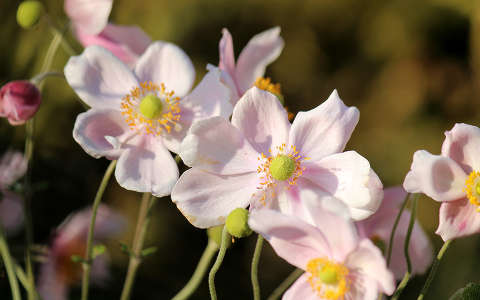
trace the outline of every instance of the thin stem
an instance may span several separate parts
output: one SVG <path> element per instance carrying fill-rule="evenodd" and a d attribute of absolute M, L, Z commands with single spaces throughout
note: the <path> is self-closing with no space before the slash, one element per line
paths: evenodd
<path fill-rule="evenodd" d="M 109 164 L 109 165 L 106 171 L 98 189 L 92 207 L 92 211 L 90 225 L 88 234 L 87 239 L 87 244 L 84 261 L 82 265 L 83 267 L 82 289 L 82 293 L 81 300 L 88 300 L 88 294 L 89 284 L 91 269 L 91 264 L 93 249 L 93 243 L 94 233 L 97 211 L 107 185 L 116 165 L 116 159 Z"/>
<path fill-rule="evenodd" d="M 394 240 L 395 233 L 399 223 L 400 218 L 407 205 L 410 194 L 408 192 L 405 197 L 401 207 L 397 215 L 390 235 L 387 253 L 387 267 L 389 266 L 391 259 L 392 252 Z"/>
<path fill-rule="evenodd" d="M 404 245 L 404 254 L 406 259 L 407 265 L 407 270 L 402 280 L 398 286 L 397 289 L 391 299 L 394 300 L 398 299 L 408 283 L 412 273 L 412 269 L 411 260 L 409 254 L 409 245 L 411 236 L 415 222 L 416 214 L 417 203 L 419 195 L 415 194 L 413 198 L 413 202 L 411 210 L 411 214 Z"/>
<path fill-rule="evenodd" d="M 304 270 L 297 268 L 279 285 L 267 299 L 268 300 L 275 300 L 279 299 L 284 292 L 304 273 Z"/>
<path fill-rule="evenodd" d="M 258 278 L 258 266 L 263 246 L 264 238 L 259 233 L 258 236 L 254 253 L 252 261 L 251 270 L 251 279 L 253 290 L 253 296 L 254 300 L 260 300 L 261 296 L 260 292 L 260 288 Z"/>
<path fill-rule="evenodd" d="M 14 269 L 14 265 L 5 237 L 3 230 L 0 225 L 0 254 L 4 263 L 5 268 L 7 273 L 10 285 L 13 300 L 21 300 L 21 296 L 19 287 L 16 275 Z"/>
<path fill-rule="evenodd" d="M 63 49 L 71 56 L 73 56 L 77 54 L 75 50 L 73 48 L 64 37 L 65 33 L 70 27 L 70 22 L 66 23 L 63 29 L 59 29 L 51 19 L 49 15 L 45 15 L 48 24 L 54 35 L 59 34 L 62 38 L 61 42 L 62 44 Z"/>
<path fill-rule="evenodd" d="M 223 261 L 226 251 L 230 236 L 226 227 L 225 225 L 222 232 L 222 236 L 220 249 L 215 262 L 210 271 L 208 279 L 209 287 L 211 298 L 211 300 L 217 300 L 216 290 L 214 280 L 215 280 L 215 276 L 221 265 Z"/>
<path fill-rule="evenodd" d="M 171 299 L 174 300 L 184 300 L 189 298 L 195 291 L 198 287 L 204 277 L 213 257 L 218 250 L 218 247 L 214 241 L 209 239 L 207 246 L 203 253 L 199 262 L 190 280 L 178 294 Z"/>
<path fill-rule="evenodd" d="M 58 32 L 55 32 L 51 43 L 47 51 L 40 73 L 44 73 L 48 71 L 51 67 L 52 66 L 56 51 L 57 51 L 62 39 L 62 34 Z M 38 85 L 39 90 L 42 90 L 44 83 L 45 82 L 40 82 Z"/>
<path fill-rule="evenodd" d="M 446 251 L 450 245 L 453 240 L 449 240 L 445 242 L 444 243 L 442 247 L 439 251 L 430 271 L 426 281 L 417 299 L 418 300 L 422 300 L 427 292 L 434 278 L 440 263 Z"/>
<path fill-rule="evenodd" d="M 31 78 L 31 82 L 36 85 L 38 86 L 41 82 L 47 78 L 52 77 L 62 78 L 65 79 L 64 73 L 56 71 L 45 71 L 47 72 L 40 73 Z"/>
<path fill-rule="evenodd" d="M 132 248 L 132 253 L 130 257 L 129 264 L 125 281 L 123 289 L 120 300 L 126 300 L 130 299 L 130 295 L 132 290 L 135 279 L 136 274 L 142 260 L 142 254 L 141 254 L 146 235 L 150 221 L 150 214 L 152 206 L 157 202 L 155 197 L 148 193 L 143 193 L 142 200 L 139 212 L 135 234 L 133 241 Z"/>

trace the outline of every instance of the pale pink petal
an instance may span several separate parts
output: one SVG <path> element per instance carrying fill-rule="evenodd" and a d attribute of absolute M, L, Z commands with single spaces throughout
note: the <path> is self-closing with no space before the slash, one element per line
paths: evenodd
<path fill-rule="evenodd" d="M 235 107 L 232 116 L 232 124 L 240 130 L 255 149 L 259 152 L 267 154 L 270 149 L 274 151 L 273 147 L 280 146 L 285 143 L 288 144 L 288 136 L 290 128 L 290 124 L 288 120 L 287 113 L 278 100 L 277 97 L 269 92 L 253 87 L 246 92 Z"/>
<path fill-rule="evenodd" d="M 460 123 L 462 124 L 457 123 L 450 131 L 446 131 L 445 134 L 446 138 L 442 146 L 442 155 L 449 157 L 458 163 L 467 174 L 473 170 L 480 171 L 480 128 L 471 125 Z"/>
<path fill-rule="evenodd" d="M 311 162 L 307 161 L 303 164 L 306 169 L 302 176 L 316 184 L 322 189 L 345 203 L 351 210 L 352 218 L 356 220 L 363 219 L 374 213 L 380 204 L 383 197 L 383 188 L 380 180 L 370 167 L 369 161 L 354 151 L 348 151 L 346 152 L 330 155 L 320 160 Z"/>
<path fill-rule="evenodd" d="M 103 286 L 110 278 L 110 273 L 108 268 L 109 260 L 107 253 L 105 253 L 101 255 L 96 257 L 93 261 L 91 268 L 91 277 L 92 283 L 98 286 Z"/>
<path fill-rule="evenodd" d="M 196 167 L 207 171 L 224 175 L 229 175 L 247 172 L 255 172 L 259 163 L 258 161 L 259 153 L 255 151 L 247 140 L 243 136 L 241 132 L 225 119 L 221 117 L 214 117 L 196 122 L 191 128 L 188 134 L 183 141 L 180 148 L 180 155 L 185 164 L 191 167 Z"/>
<path fill-rule="evenodd" d="M 313 289 L 311 285 L 308 281 L 308 275 L 304 274 L 296 280 L 288 290 L 283 294 L 282 300 L 296 300 L 300 299 L 305 300 L 318 300 L 319 298 L 315 291 Z"/>
<path fill-rule="evenodd" d="M 123 26 L 111 24 L 108 24 L 103 31 L 98 34 L 93 35 L 85 32 L 79 28 L 75 31 L 75 35 L 82 45 L 86 47 L 93 45 L 98 45 L 108 50 L 130 67 L 134 66 L 138 58 L 147 48 L 151 41 L 148 35 L 143 30 L 136 26 Z"/>
<path fill-rule="evenodd" d="M 350 281 L 349 290 L 345 296 L 345 299 L 360 300 L 374 300 L 378 299 L 378 291 L 379 289 L 377 281 L 375 279 L 365 276 L 362 272 L 358 272 L 355 270 L 350 270 L 349 277 L 348 275 Z"/>
<path fill-rule="evenodd" d="M 309 157 L 311 161 L 316 161 L 326 156 L 343 151 L 359 119 L 359 110 L 355 107 L 347 107 L 340 98 L 336 90 L 334 90 L 327 100 L 316 108 L 306 112 L 299 112 L 296 117 L 292 125 L 289 141 L 291 145 L 295 145 L 300 154 Z"/>
<path fill-rule="evenodd" d="M 87 153 L 96 158 L 104 156 L 111 159 L 117 159 L 123 151 L 122 144 L 128 140 L 135 132 L 129 128 L 124 118 L 119 111 L 107 109 L 91 109 L 86 112 L 79 114 L 74 125 L 73 136 L 75 140 Z"/>
<path fill-rule="evenodd" d="M 310 260 L 319 257 L 329 257 L 335 253 L 331 249 L 323 233 L 323 228 L 318 228 L 311 225 L 294 216 L 282 214 L 280 212 L 268 209 L 258 209 L 251 212 L 249 218 L 249 226 L 255 231 L 265 237 L 278 255 L 291 264 L 304 270 Z"/>
<path fill-rule="evenodd" d="M 440 235 L 444 241 L 480 232 L 480 212 L 477 210 L 478 206 L 470 203 L 468 199 L 460 199 L 462 200 L 453 201 L 446 203 L 442 203 L 439 214 L 439 225 L 437 229 L 436 234 Z"/>
<path fill-rule="evenodd" d="M 12 235 L 17 233 L 21 229 L 23 222 L 24 216 L 23 209 L 23 205 L 21 197 L 17 194 L 7 190 L 1 190 L 0 193 L 1 198 L 0 201 L 0 226 L 2 226 L 8 235 Z"/>
<path fill-rule="evenodd" d="M 219 43 L 219 54 L 220 58 L 218 66 L 220 69 L 226 71 L 231 77 L 235 77 L 235 62 L 233 46 L 232 37 L 229 31 L 225 27 L 222 30 L 222 37 Z"/>
<path fill-rule="evenodd" d="M 24 175 L 27 169 L 28 162 L 22 153 L 15 151 L 8 151 L 1 157 L 0 164 L 0 188 L 4 188 L 14 183 Z"/>
<path fill-rule="evenodd" d="M 403 186 L 406 191 L 412 193 L 423 193 L 437 201 L 453 201 L 465 197 L 464 189 L 467 176 L 461 167 L 454 161 L 450 158 L 438 155 L 433 155 L 424 150 L 415 151 L 411 168 L 404 181 Z"/>
<path fill-rule="evenodd" d="M 252 39 L 251 39 L 239 55 L 235 73 L 236 81 L 241 92 L 242 93 L 250 88 L 258 77 L 263 77 L 266 67 L 279 56 L 284 46 L 284 42 L 280 35 L 280 27 L 275 27 L 255 35 Z"/>
<path fill-rule="evenodd" d="M 191 88 L 195 79 L 195 70 L 190 59 L 182 49 L 171 43 L 156 41 L 151 44 L 139 59 L 135 68 L 135 73 L 141 82 L 150 81 L 159 85 L 163 83 L 168 91 L 174 91 L 175 95 L 179 97 L 185 96 Z"/>
<path fill-rule="evenodd" d="M 79 56 L 74 56 L 70 58 L 65 67 L 64 71 L 67 82 L 82 100 L 87 104 L 93 108 L 106 108 L 121 111 L 121 98 L 128 94 L 131 89 L 139 85 L 135 76 L 124 63 L 107 50 L 98 46 L 90 46 Z"/>
<path fill-rule="evenodd" d="M 65 0 L 64 5 L 65 12 L 71 20 L 74 26 L 80 28 L 84 31 L 90 34 L 97 34 L 101 32 L 106 25 L 112 8 L 113 0 Z"/>
<path fill-rule="evenodd" d="M 118 161 L 115 172 L 115 176 L 118 182 L 123 188 L 139 192 L 147 192 L 157 197 L 162 197 L 170 194 L 179 176 L 179 171 L 176 163 L 169 152 L 164 145 L 160 137 L 147 135 L 143 136 L 138 136 L 130 140 L 125 146 L 125 150 L 121 155 Z"/>
<path fill-rule="evenodd" d="M 377 281 L 379 289 L 388 295 L 391 295 L 395 289 L 395 281 L 392 273 L 387 269 L 385 260 L 380 251 L 369 239 L 365 239 L 361 241 L 356 250 L 351 253 L 346 259 L 345 264 L 349 269 L 356 270 L 366 277 L 369 277 Z"/>
<path fill-rule="evenodd" d="M 202 171 L 196 168 L 193 168 L 184 172 L 173 189 L 171 197 L 173 202 L 176 203 L 177 207 L 187 219 L 191 223 L 195 226 L 201 228 L 207 228 L 225 223 L 225 219 L 232 210 L 239 207 L 247 207 L 258 183 L 257 176 L 255 173 L 250 173 L 238 175 L 224 176 L 216 175 Z"/>
<path fill-rule="evenodd" d="M 56 259 L 53 255 L 49 255 L 46 262 L 42 264 L 40 268 L 39 279 L 37 286 L 38 291 L 41 297 L 46 300 L 68 300 L 68 288 L 67 283 L 58 276 L 57 271 Z"/>

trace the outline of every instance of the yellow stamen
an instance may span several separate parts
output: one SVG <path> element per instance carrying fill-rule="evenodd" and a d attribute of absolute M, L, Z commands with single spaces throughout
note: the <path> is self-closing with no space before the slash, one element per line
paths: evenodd
<path fill-rule="evenodd" d="M 279 83 L 273 84 L 275 83 L 272 83 L 270 78 L 258 77 L 255 82 L 254 85 L 260 89 L 271 92 L 272 93 L 278 96 L 281 96 L 281 87 Z"/>
<path fill-rule="evenodd" d="M 307 263 L 306 272 L 309 273 L 308 281 L 313 289 L 321 299 L 342 300 L 349 289 L 350 281 L 348 277 L 349 271 L 343 264 L 334 262 L 328 259 L 322 258 L 316 258 L 311 260 Z"/>
<path fill-rule="evenodd" d="M 132 89 L 129 94 L 122 98 L 121 109 L 127 123 L 132 130 L 143 130 L 146 134 L 161 135 L 165 129 L 169 134 L 172 128 L 175 128 L 181 116 L 180 114 L 181 110 L 179 105 L 180 97 L 174 97 L 174 91 L 168 91 L 163 83 L 159 86 L 149 81 L 140 83 L 140 86 Z M 147 111 L 144 107 L 142 112 L 141 101 L 146 99 L 163 101 L 156 104 L 158 109 L 152 114 L 143 114 Z"/>
<path fill-rule="evenodd" d="M 464 190 L 471 204 L 477 206 L 477 211 L 480 211 L 480 172 L 474 171 L 472 171 L 466 181 Z"/>

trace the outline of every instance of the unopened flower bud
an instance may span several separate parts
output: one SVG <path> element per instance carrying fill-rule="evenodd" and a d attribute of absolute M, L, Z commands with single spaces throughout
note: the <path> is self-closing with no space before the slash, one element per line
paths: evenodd
<path fill-rule="evenodd" d="M 0 90 L 0 117 L 6 117 L 11 125 L 21 125 L 34 116 L 38 109 L 41 103 L 41 96 L 39 91 L 35 85 L 28 81 L 12 81 L 3 86 Z"/>
<path fill-rule="evenodd" d="M 17 23 L 22 27 L 26 29 L 32 28 L 34 26 L 38 23 L 44 11 L 43 4 L 39 1 L 28 0 L 30 1 L 25 1 L 20 4 L 17 10 Z"/>
<path fill-rule="evenodd" d="M 225 226 L 226 226 L 229 233 L 233 236 L 237 238 L 241 238 L 249 236 L 253 232 L 248 225 L 248 210 L 241 208 L 236 208 L 229 214 L 226 220 Z"/>

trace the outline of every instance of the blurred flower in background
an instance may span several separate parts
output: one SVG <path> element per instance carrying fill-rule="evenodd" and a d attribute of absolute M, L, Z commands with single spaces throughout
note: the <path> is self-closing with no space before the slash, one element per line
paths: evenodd
<path fill-rule="evenodd" d="M 24 80 L 12 81 L 3 86 L 0 90 L 0 117 L 7 118 L 11 125 L 21 125 L 34 116 L 41 104 L 41 95 L 37 87 L 31 82 Z"/>

